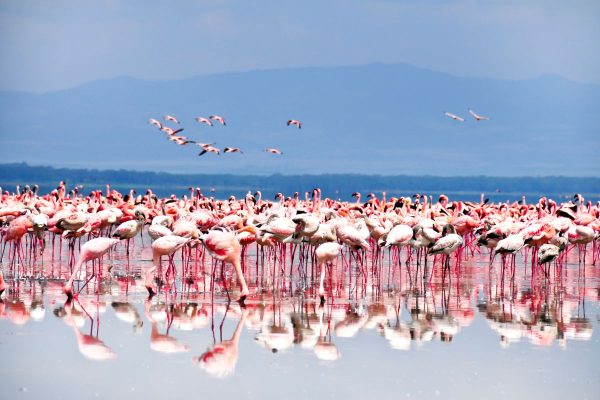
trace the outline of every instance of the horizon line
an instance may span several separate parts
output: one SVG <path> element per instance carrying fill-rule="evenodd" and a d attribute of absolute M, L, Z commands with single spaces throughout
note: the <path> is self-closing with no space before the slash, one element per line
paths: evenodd
<path fill-rule="evenodd" d="M 142 170 L 134 170 L 123 168 L 116 169 L 114 168 L 105 169 L 93 168 L 82 168 L 64 167 L 49 165 L 33 165 L 26 162 L 8 162 L 6 163 L 0 163 L 0 167 L 13 166 L 23 166 L 31 168 L 50 168 L 54 170 L 60 170 L 96 172 L 126 172 L 140 174 L 159 174 L 175 176 L 224 176 L 247 177 L 271 177 L 275 176 L 288 177 L 309 176 L 313 177 L 326 176 L 350 176 L 391 178 L 402 177 L 420 178 L 424 177 L 437 178 L 482 178 L 505 179 L 536 178 L 536 179 L 549 178 L 590 179 L 600 180 L 600 177 L 594 176 L 544 175 L 530 175 L 508 176 L 484 175 L 434 175 L 430 174 L 418 175 L 413 175 L 401 174 L 395 175 L 373 174 L 367 174 L 355 172 L 341 173 L 329 173 L 325 172 L 319 173 L 306 173 L 302 174 L 298 173 L 290 174 L 281 173 L 261 174 L 214 173 L 176 173 L 164 171 Z"/>

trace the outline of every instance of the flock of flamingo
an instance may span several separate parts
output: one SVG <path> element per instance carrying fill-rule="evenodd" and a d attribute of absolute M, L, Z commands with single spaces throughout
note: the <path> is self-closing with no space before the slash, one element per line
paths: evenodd
<path fill-rule="evenodd" d="M 319 188 L 301 198 L 297 192 L 291 198 L 278 193 L 275 201 L 263 200 L 260 192 L 237 199 L 219 200 L 203 196 L 199 188 L 190 188 L 190 196 L 159 198 L 149 189 L 145 195 L 121 194 L 107 185 L 106 192 L 97 189 L 86 196 L 67 189 L 63 181 L 50 194 L 38 195 L 36 187 L 13 193 L 3 192 L 0 203 L 0 220 L 2 224 L 2 261 L 8 253 L 8 262 L 3 269 L 15 280 L 27 274 L 26 266 L 35 266 L 38 255 L 45 251 L 48 240 L 52 241 L 52 257 L 58 240 L 58 254 L 62 254 L 63 242 L 67 244 L 70 273 L 63 289 L 69 299 L 78 294 L 74 281 L 89 282 L 103 272 L 98 263 L 92 263 L 92 272 L 82 269 L 87 262 L 99 260 L 114 247 L 124 245 L 128 258 L 130 242 L 145 233 L 151 238 L 152 264 L 144 273 L 144 285 L 150 296 L 160 293 L 176 293 L 180 283 L 199 291 L 215 291 L 214 278 L 209 287 L 197 285 L 207 275 L 214 277 L 218 262 L 232 265 L 237 278 L 238 300 L 242 306 L 251 293 L 244 275 L 251 269 L 244 262 L 244 255 L 255 250 L 257 275 L 300 274 L 303 289 L 314 292 L 322 305 L 338 291 L 333 280 L 364 285 L 368 279 L 378 280 L 385 268 L 383 260 L 388 253 L 388 268 L 401 268 L 401 254 L 405 253 L 406 268 L 415 263 L 426 271 L 431 266 L 429 281 L 436 271 L 445 272 L 460 267 L 461 259 L 488 250 L 491 264 L 496 254 L 502 258 L 502 270 L 514 275 L 517 253 L 531 254 L 531 272 L 550 278 L 548 266 L 563 267 L 566 253 L 577 247 L 581 261 L 585 263 L 588 246 L 592 246 L 592 264 L 597 263 L 600 226 L 600 207 L 577 194 L 572 201 L 560 204 L 542 197 L 538 202 L 491 203 L 482 197 L 480 202 L 452 201 L 442 194 L 436 202 L 429 196 L 417 194 L 412 197 L 387 198 L 384 192 L 380 198 L 370 193 L 366 202 L 362 202 L 360 193 L 354 193 L 355 203 L 322 198 Z M 266 258 L 277 263 L 277 268 L 263 268 L 259 274 L 259 261 Z M 182 258 L 181 269 L 175 265 L 174 255 L 180 250 Z M 0 293 L 6 289 L 7 283 L 0 274 Z M 166 266 L 161 263 L 162 256 L 170 259 Z M 207 269 L 206 259 L 212 260 Z M 79 247 L 79 258 L 74 262 Z"/>
<path fill-rule="evenodd" d="M 207 153 L 213 153 L 218 155 L 221 153 L 221 149 L 214 146 L 217 142 L 207 143 L 199 142 L 177 134 L 184 130 L 184 128 L 174 128 L 167 126 L 154 118 L 150 118 L 148 122 L 153 125 L 166 134 L 169 140 L 181 146 L 192 144 L 201 148 L 201 152 L 197 156 L 201 156 Z M 224 118 L 218 115 L 211 115 L 208 117 L 197 117 L 193 118 L 199 123 L 213 127 L 215 122 L 226 127 L 226 122 Z M 224 147 L 222 153 L 238 153 L 243 154 L 243 151 L 238 147 Z M 283 155 L 282 151 L 276 148 L 268 147 L 263 150 L 269 154 Z M 301 121 L 293 119 L 287 120 L 287 126 L 295 126 L 301 129 L 302 125 Z M 164 120 L 180 125 L 180 120 L 172 115 L 165 115 Z"/>
<path fill-rule="evenodd" d="M 39 320 L 44 317 L 43 300 L 36 299 L 41 286 L 56 303 L 56 298 L 67 296 L 63 306 L 53 311 L 72 328 L 81 354 L 90 360 L 112 360 L 117 353 L 99 338 L 100 314 L 106 311 L 106 294 L 114 293 L 116 281 L 120 300 L 111 302 L 117 318 L 133 325 L 135 332 L 141 332 L 142 314 L 128 299 L 129 291 L 148 294 L 143 311 L 151 326 L 150 349 L 163 353 L 187 353 L 192 347 L 172 335 L 169 329 L 188 330 L 212 326 L 214 343 L 193 360 L 208 373 L 223 378 L 233 373 L 239 356 L 238 345 L 244 324 L 256 333 L 255 340 L 271 352 L 285 351 L 295 345 L 311 350 L 319 360 L 334 361 L 342 355 L 331 337 L 353 338 L 361 330 L 377 329 L 393 349 L 406 350 L 439 337 L 447 343 L 474 319 L 474 302 L 505 347 L 526 337 L 535 345 L 566 344 L 566 339 L 590 340 L 591 322 L 578 314 L 588 290 L 579 280 L 582 270 L 597 279 L 600 230 L 600 204 L 592 204 L 577 193 L 572 200 L 561 204 L 543 197 L 529 205 L 526 201 L 491 203 L 482 197 L 479 202 L 451 201 L 443 195 L 436 200 L 422 194 L 398 198 L 354 193 L 355 201 L 322 200 L 320 189 L 287 197 L 279 192 L 274 201 L 263 199 L 260 191 L 240 199 L 220 200 L 204 196 L 199 188 L 190 188 L 189 195 L 160 198 L 150 190 L 143 194 L 95 190 L 84 196 L 62 182 L 51 193 L 40 195 L 36 186 L 12 193 L 0 190 L 0 219 L 2 238 L 0 298 L 0 316 L 22 326 L 29 318 Z M 489 251 L 489 267 L 488 282 L 475 283 L 475 264 Z M 231 339 L 223 339 L 222 330 L 226 316 L 238 318 Z M 215 314 L 222 314 L 220 341 L 215 339 Z M 80 331 L 87 318 L 91 321 L 89 334 Z M 580 269 L 566 268 L 567 259 L 578 263 Z M 592 287 L 589 294 L 598 302 L 596 287 Z M 400 318 L 404 306 L 411 320 Z M 151 264 L 138 262 L 151 254 Z M 228 299 L 227 303 L 215 301 L 215 296 Z M 131 256 L 136 261 L 132 270 L 129 263 Z M 231 263 L 235 276 L 227 268 Z"/>

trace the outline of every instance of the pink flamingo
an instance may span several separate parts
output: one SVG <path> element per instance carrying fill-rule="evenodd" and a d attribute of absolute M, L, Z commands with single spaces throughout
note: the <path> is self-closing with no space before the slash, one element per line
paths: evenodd
<path fill-rule="evenodd" d="M 484 120 L 488 120 L 491 118 L 484 116 L 478 115 L 476 112 L 471 109 L 469 109 L 469 113 L 478 121 Z"/>
<path fill-rule="evenodd" d="M 102 256 L 108 252 L 113 246 L 119 242 L 119 239 L 113 238 L 100 237 L 89 240 L 82 246 L 79 258 L 68 281 L 67 282 L 63 289 L 69 300 L 73 297 L 72 288 L 74 280 L 84 262 L 102 258 Z M 95 275 L 93 273 L 90 279 Z"/>
<path fill-rule="evenodd" d="M 152 243 L 153 261 L 153 265 L 146 273 L 145 286 L 150 296 L 152 296 L 158 292 L 154 290 L 153 282 L 154 272 L 161 266 L 160 263 L 161 256 L 165 255 L 170 257 L 178 250 L 190 241 L 190 238 L 185 238 L 175 235 L 167 235 L 157 239 Z M 172 260 L 169 265 L 169 270 L 173 267 Z"/>
<path fill-rule="evenodd" d="M 201 240 L 212 256 L 218 260 L 225 262 L 232 263 L 241 286 L 241 295 L 238 301 L 240 305 L 245 306 L 245 300 L 249 292 L 241 267 L 241 255 L 242 247 L 237 238 L 234 232 L 223 231 L 219 230 L 212 230 L 201 237 Z"/>
<path fill-rule="evenodd" d="M 195 120 L 199 123 L 204 123 L 210 126 L 213 126 L 213 124 L 211 120 L 207 118 L 203 117 L 196 117 Z"/>
<path fill-rule="evenodd" d="M 283 152 L 275 148 L 267 148 L 266 147 L 265 152 L 273 154 L 282 155 L 283 153 Z"/>
<path fill-rule="evenodd" d="M 342 247 L 339 243 L 333 242 L 321 243 L 316 249 L 315 253 L 317 260 L 318 265 L 318 269 L 320 272 L 320 280 L 319 289 L 318 293 L 320 297 L 320 301 L 321 305 L 325 305 L 325 295 L 324 284 L 325 272 L 326 268 L 325 267 L 327 263 L 333 261 L 340 253 Z"/>
<path fill-rule="evenodd" d="M 301 121 L 293 119 L 291 119 L 287 121 L 287 126 L 296 125 L 300 130 L 302 125 Z"/>
<path fill-rule="evenodd" d="M 464 118 L 458 116 L 454 114 L 449 112 L 445 112 L 444 114 L 452 119 L 460 122 L 464 122 Z"/>
<path fill-rule="evenodd" d="M 216 115 L 210 115 L 209 118 L 213 120 L 217 121 L 223 125 L 225 126 L 226 124 L 225 119 L 223 117 Z"/>

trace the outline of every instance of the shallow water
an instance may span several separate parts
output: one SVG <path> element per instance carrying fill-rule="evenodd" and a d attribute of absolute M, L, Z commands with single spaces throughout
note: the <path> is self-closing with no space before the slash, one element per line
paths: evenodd
<path fill-rule="evenodd" d="M 458 268 L 453 258 L 451 270 L 444 272 L 438 259 L 431 275 L 432 258 L 418 266 L 414 257 L 408 264 L 403 250 L 400 269 L 395 255 L 382 254 L 378 268 L 373 269 L 374 258 L 368 257 L 364 274 L 357 277 L 356 258 L 338 258 L 329 285 L 333 294 L 321 308 L 313 286 L 312 263 L 296 254 L 290 275 L 289 252 L 284 273 L 280 257 L 256 255 L 252 244 L 245 260 L 252 293 L 245 311 L 235 302 L 229 303 L 224 288 L 225 281 L 236 299 L 230 267 L 226 267 L 224 281 L 216 264 L 215 293 L 209 291 L 213 263 L 208 256 L 185 264 L 188 272 L 196 268 L 201 279 L 190 282 L 177 280 L 171 290 L 148 300 L 140 275 L 151 264 L 148 242 L 134 245 L 128 262 L 123 244 L 103 263 L 103 281 L 92 280 L 72 303 L 65 306 L 62 284 L 71 262 L 64 247 L 59 260 L 58 247 L 47 248 L 42 259 L 25 261 L 26 268 L 13 267 L 20 279 L 12 282 L 0 305 L 0 346 L 3 356 L 0 377 L 4 399 L 156 398 L 160 396 L 201 396 L 207 398 L 362 398 L 370 396 L 381 398 L 505 399 L 598 398 L 600 346 L 597 331 L 600 315 L 600 268 L 579 262 L 577 249 L 572 249 L 565 268 L 550 268 L 548 280 L 541 271 L 531 272 L 530 260 L 518 256 L 514 276 L 496 260 L 490 268 L 487 252 L 465 255 Z M 8 279 L 12 277 L 6 255 L 2 266 Z M 175 258 L 181 276 L 182 261 L 178 254 Z"/>

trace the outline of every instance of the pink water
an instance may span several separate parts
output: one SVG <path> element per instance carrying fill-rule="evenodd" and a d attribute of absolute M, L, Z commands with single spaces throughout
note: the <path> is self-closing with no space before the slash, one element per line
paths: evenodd
<path fill-rule="evenodd" d="M 476 399 L 598 398 L 600 344 L 596 330 L 599 323 L 600 267 L 579 262 L 576 248 L 570 252 L 567 265 L 561 269 L 552 267 L 548 279 L 539 270 L 532 275 L 529 259 L 518 256 L 514 274 L 501 268 L 499 259 L 490 267 L 487 250 L 465 257 L 460 264 L 444 274 L 438 259 L 431 277 L 431 257 L 426 268 L 401 254 L 402 267 L 385 253 L 375 268 L 373 258 L 368 257 L 362 275 L 354 257 L 339 258 L 327 288 L 332 292 L 324 308 L 318 305 L 311 259 L 285 254 L 285 268 L 281 257 L 257 254 L 252 244 L 244 261 L 252 292 L 245 311 L 235 302 L 228 303 L 227 286 L 234 301 L 238 290 L 228 265 L 221 276 L 221 264 L 213 264 L 208 256 L 185 263 L 187 274 L 196 271 L 198 279 L 181 281 L 182 263 L 179 254 L 175 257 L 179 277 L 169 290 L 149 300 L 140 275 L 150 266 L 151 255 L 146 237 L 145 247 L 137 241 L 127 261 L 122 244 L 103 264 L 103 281 L 92 280 L 67 308 L 61 287 L 71 262 L 64 247 L 60 254 L 49 245 L 42 258 L 10 266 L 6 254 L 2 264 L 10 287 L 0 303 L 0 345 L 3 357 L 0 366 L 1 398 L 56 399 L 194 397 L 211 398 L 413 398 Z M 212 267 L 215 266 L 214 293 L 210 291 Z"/>

